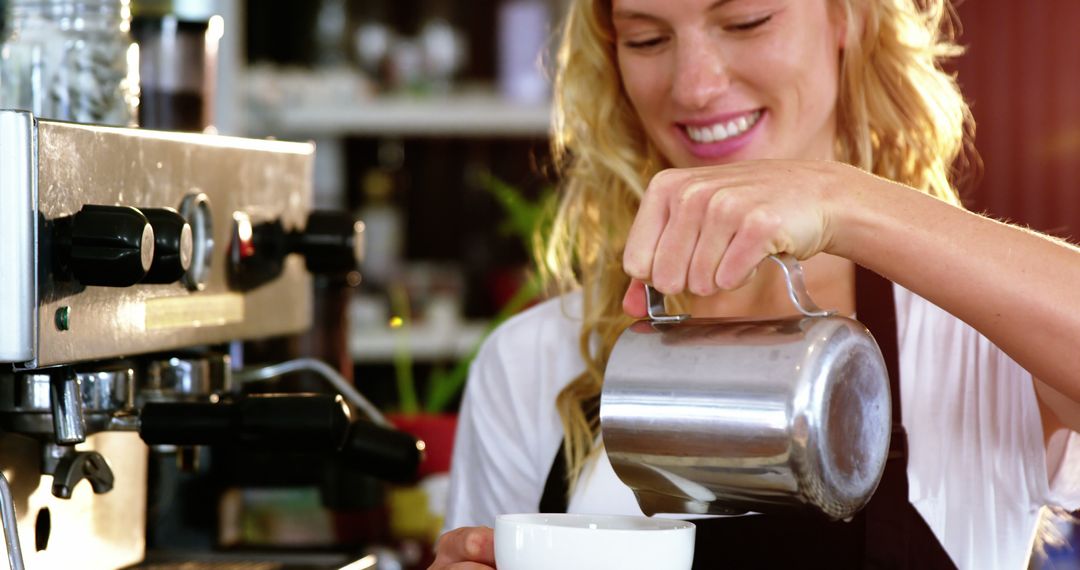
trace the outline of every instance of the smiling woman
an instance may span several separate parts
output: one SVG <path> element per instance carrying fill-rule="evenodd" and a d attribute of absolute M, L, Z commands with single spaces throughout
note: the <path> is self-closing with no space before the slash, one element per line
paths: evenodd
<path fill-rule="evenodd" d="M 643 281 L 697 316 L 777 316 L 790 312 L 780 272 L 761 260 L 785 252 L 802 260 L 809 292 L 821 305 L 850 314 L 884 313 L 872 332 L 892 360 L 896 440 L 909 444 L 898 449 L 869 508 L 849 524 L 766 515 L 699 524 L 697 567 L 719 560 L 763 566 L 1016 568 L 1025 565 L 1042 505 L 1080 507 L 1080 438 L 1061 421 L 1079 400 L 1080 326 L 1080 251 L 1065 244 L 961 210 L 950 180 L 971 129 L 970 114 L 953 78 L 941 70 L 941 60 L 960 51 L 942 31 L 945 0 L 574 0 L 564 32 L 556 94 L 555 152 L 562 160 L 562 199 L 556 222 L 540 258 L 543 270 L 564 295 L 510 320 L 489 339 L 473 365 L 456 442 L 448 528 L 491 524 L 497 514 L 541 510 L 641 515 L 635 496 L 615 475 L 603 449 L 596 407 L 610 350 L 627 324 L 644 314 Z M 454 529 L 440 543 L 435 568 L 488 559 L 490 528 Z"/>
<path fill-rule="evenodd" d="M 718 159 L 769 158 L 833 159 L 836 122 L 835 115 L 839 73 L 839 52 L 845 40 L 845 18 L 837 6 L 828 6 L 823 2 L 750 2 L 729 0 L 706 5 L 701 10 L 686 10 L 681 4 L 638 0 L 615 0 L 612 20 L 616 37 L 616 54 L 625 91 L 648 137 L 672 166 L 687 167 L 714 164 Z"/>

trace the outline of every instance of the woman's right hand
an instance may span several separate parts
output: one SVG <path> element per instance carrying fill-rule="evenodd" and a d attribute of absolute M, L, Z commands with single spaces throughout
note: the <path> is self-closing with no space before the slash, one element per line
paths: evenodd
<path fill-rule="evenodd" d="M 495 568 L 494 547 L 494 532 L 492 528 L 486 527 L 463 527 L 448 532 L 441 536 L 437 542 L 435 551 L 436 557 L 429 570 L 491 570 Z"/>

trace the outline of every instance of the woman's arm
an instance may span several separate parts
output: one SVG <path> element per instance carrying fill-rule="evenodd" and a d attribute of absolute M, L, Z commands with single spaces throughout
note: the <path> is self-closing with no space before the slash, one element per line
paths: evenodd
<path fill-rule="evenodd" d="M 1080 400 L 1080 249 L 1026 229 L 1001 223 L 950 205 L 895 183 L 847 167 L 835 189 L 836 211 L 833 239 L 828 250 L 877 272 L 916 293 L 973 326 L 1045 384 L 1076 403 Z"/>
<path fill-rule="evenodd" d="M 1058 240 L 983 217 L 847 165 L 833 162 L 747 161 L 723 166 L 663 171 L 650 184 L 628 237 L 623 266 L 631 277 L 652 283 L 663 293 L 674 294 L 687 290 L 701 296 L 740 286 L 767 255 L 788 251 L 803 260 L 820 252 L 838 254 L 875 271 L 936 304 L 976 328 L 1032 374 L 1074 402 L 1080 402 L 1080 286 L 1080 250 Z"/>

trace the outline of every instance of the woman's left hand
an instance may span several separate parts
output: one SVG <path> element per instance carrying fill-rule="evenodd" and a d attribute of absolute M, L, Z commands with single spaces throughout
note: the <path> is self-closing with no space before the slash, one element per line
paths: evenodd
<path fill-rule="evenodd" d="M 631 278 L 651 283 L 661 293 L 672 295 L 687 291 L 700 296 L 737 288 L 752 276 L 758 264 L 769 255 L 785 252 L 803 260 L 833 247 L 838 190 L 845 187 L 852 175 L 867 175 L 852 167 L 835 162 L 766 160 L 739 162 L 721 166 L 666 170 L 659 173 L 650 182 L 630 231 L 624 253 L 624 269 Z"/>

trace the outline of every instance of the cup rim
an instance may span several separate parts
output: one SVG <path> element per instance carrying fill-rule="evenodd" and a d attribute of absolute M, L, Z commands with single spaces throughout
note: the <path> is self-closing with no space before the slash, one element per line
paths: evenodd
<path fill-rule="evenodd" d="M 543 526 L 571 530 L 617 532 L 635 532 L 684 531 L 688 530 L 692 531 L 696 528 L 693 522 L 679 519 L 624 515 L 598 515 L 567 513 L 509 513 L 497 515 L 496 523 L 502 522 L 508 524 L 538 527 Z M 614 528 L 608 527 L 590 528 L 586 526 L 567 524 L 559 524 L 559 521 L 576 521 L 580 522 L 595 521 L 599 524 L 608 523 L 632 523 L 637 525 L 648 524 L 635 528 Z M 555 522 L 540 520 L 545 517 L 556 520 Z"/>

